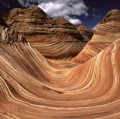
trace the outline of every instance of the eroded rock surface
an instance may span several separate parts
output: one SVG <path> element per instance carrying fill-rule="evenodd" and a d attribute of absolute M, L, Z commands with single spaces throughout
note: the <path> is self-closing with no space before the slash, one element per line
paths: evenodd
<path fill-rule="evenodd" d="M 79 25 L 81 26 L 77 27 L 78 32 L 79 31 L 83 38 L 83 41 L 87 41 L 86 42 L 90 41 L 94 33 L 94 31 L 89 29 L 85 26 L 83 25 Z"/>
<path fill-rule="evenodd" d="M 62 35 L 68 34 L 72 37 L 68 40 L 73 40 L 77 39 L 82 40 L 82 37 L 76 29 L 74 25 L 73 25 L 67 20 L 63 18 L 59 18 L 55 20 L 54 20 L 47 15 L 43 10 L 38 7 L 29 7 L 31 8 L 23 9 L 18 8 L 11 10 L 11 11 L 7 22 L 9 26 L 11 26 L 15 30 L 20 33 L 25 35 L 27 39 L 27 36 L 31 36 L 31 35 L 35 37 L 36 35 L 38 35 L 40 36 L 38 40 L 39 41 L 49 41 L 49 40 L 52 36 L 57 34 L 58 36 L 58 37 Z M 63 38 L 59 40 L 67 40 L 69 39 L 64 39 L 64 36 Z M 36 37 L 36 41 L 33 40 L 33 42 L 35 42 L 37 41 L 37 37 Z M 29 38 L 28 41 L 32 42 Z"/>
<path fill-rule="evenodd" d="M 10 29 L 4 20 L 1 16 L 0 14 L 0 43 L 6 43 L 4 44 L 8 43 L 12 43 L 17 41 L 18 42 L 25 42 L 25 40 L 23 36 L 19 34 L 11 28 Z"/>
<path fill-rule="evenodd" d="M 119 56 L 120 50 L 120 39 L 119 39 L 113 43 L 101 52 L 95 56 L 86 63 L 75 66 L 71 64 L 71 68 L 56 68 L 56 66 L 61 64 L 57 60 L 51 64 L 49 60 L 49 63 L 46 58 L 41 55 L 37 50 L 32 48 L 29 44 L 24 44 L 21 42 L 16 42 L 5 44 L 0 43 L 0 116 L 2 119 L 6 118 L 23 119 L 41 119 L 39 118 L 46 119 L 74 119 L 72 118 L 81 119 L 110 119 L 119 118 L 120 114 L 120 94 L 119 96 L 120 88 L 120 54 Z M 67 67 L 67 61 L 64 65 L 64 67 Z"/>
<path fill-rule="evenodd" d="M 87 62 L 80 64 L 75 64 L 71 61 L 64 59 L 60 60 L 53 60 L 47 59 L 39 52 L 28 43 L 19 42 L 16 32 L 9 28 L 4 26 L 0 26 L 1 30 L 0 45 L 0 118 L 3 119 L 119 119 L 120 115 L 120 54 L 120 38 L 116 40 L 114 39 L 110 39 L 110 45 L 102 43 L 103 47 L 100 45 L 95 45 L 95 49 L 93 44 L 91 47 L 92 52 L 96 52 L 96 55 L 93 54 Z M 106 39 L 104 43 L 108 42 Z M 98 46 L 98 52 L 96 50 Z"/>
<path fill-rule="evenodd" d="M 5 27 L 1 27 L 0 34 L 1 32 L 1 36 L 0 41 L 2 43 L 7 43 L 20 42 L 25 42 L 25 41 L 24 37 L 16 32 L 12 29 Z"/>
<path fill-rule="evenodd" d="M 85 62 L 97 54 L 102 50 L 105 48 L 117 39 L 120 38 L 120 11 L 115 9 L 113 10 L 112 10 L 106 14 L 106 15 L 103 19 L 97 26 L 97 28 L 92 38 L 87 44 L 83 50 L 76 56 L 77 57 L 72 60 L 79 63 L 83 63 Z"/>
<path fill-rule="evenodd" d="M 55 20 L 54 20 L 47 15 L 43 10 L 37 7 L 29 7 L 31 8 L 23 9 L 17 8 L 12 10 L 8 18 L 7 24 L 16 31 L 25 36 L 26 40 L 31 43 L 31 45 L 35 48 L 45 56 L 51 58 L 62 58 L 67 56 L 68 57 L 76 55 L 82 50 L 86 43 L 81 41 L 84 39 L 83 38 L 82 36 L 73 24 L 72 24 L 67 20 L 63 18 L 59 18 Z"/>

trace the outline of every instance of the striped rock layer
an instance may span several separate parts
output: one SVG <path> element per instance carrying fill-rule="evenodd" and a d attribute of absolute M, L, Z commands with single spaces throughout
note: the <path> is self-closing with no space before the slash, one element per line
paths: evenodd
<path fill-rule="evenodd" d="M 120 39 L 115 40 L 113 39 L 109 45 L 83 64 L 76 64 L 71 61 L 64 60 L 58 61 L 60 60 L 49 60 L 44 57 L 40 52 L 31 46 L 29 42 L 27 42 L 21 37 L 15 37 L 20 35 L 6 27 L 2 27 L 0 33 L 1 34 L 0 39 L 0 118 L 3 119 L 119 119 L 120 115 L 120 54 Z M 22 38 L 21 40 L 18 38 Z"/>
<path fill-rule="evenodd" d="M 67 62 L 63 64 L 65 68 L 63 69 L 54 67 L 51 63 L 46 60 L 37 50 L 32 48 L 28 43 L 17 42 L 17 41 L 10 44 L 5 44 L 1 43 L 0 46 L 0 117 L 3 119 L 10 119 L 8 118 L 15 119 L 74 119 L 72 118 L 79 119 L 111 119 L 115 118 L 118 119 L 120 115 L 120 94 L 119 96 L 120 88 L 120 54 L 119 56 L 120 48 L 120 39 L 118 39 L 104 50 L 103 50 L 98 54 L 87 62 L 83 64 L 74 66 L 72 63 L 67 66 Z M 60 62 L 51 62 L 55 65 L 60 65 Z"/>
<path fill-rule="evenodd" d="M 82 36 L 73 24 L 72 24 L 67 20 L 63 18 L 59 18 L 54 20 L 47 15 L 43 10 L 38 7 L 34 7 L 36 6 L 25 9 L 23 9 L 17 8 L 10 11 L 9 16 L 7 22 L 8 25 L 16 31 L 20 33 L 21 35 L 25 36 L 27 41 L 31 43 L 31 45 L 35 48 L 41 53 L 45 56 L 51 58 L 65 58 L 66 56 L 69 57 L 77 55 L 83 48 L 85 46 L 86 42 L 82 42 L 83 38 Z"/>
<path fill-rule="evenodd" d="M 79 63 L 83 63 L 87 61 L 109 45 L 117 39 L 120 38 L 120 11 L 115 9 L 113 10 L 112 10 L 106 14 L 106 15 L 103 19 L 97 26 L 97 28 L 92 38 L 87 44 L 83 50 L 73 59 L 73 61 Z"/>

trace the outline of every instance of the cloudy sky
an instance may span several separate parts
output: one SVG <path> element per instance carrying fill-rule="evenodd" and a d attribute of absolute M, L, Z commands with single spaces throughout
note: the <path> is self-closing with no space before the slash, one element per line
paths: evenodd
<path fill-rule="evenodd" d="M 91 29 L 95 29 L 97 24 L 100 22 L 107 12 L 113 9 L 119 9 L 120 11 L 120 0 L 0 0 L 0 11 L 2 12 L 6 12 L 8 13 L 11 9 L 16 8 L 26 8 L 30 6 L 37 6 L 43 9 L 50 17 L 55 18 L 63 17 L 67 19 L 72 23 L 77 26 L 78 26 L 81 24 L 85 25 L 89 28 Z"/>

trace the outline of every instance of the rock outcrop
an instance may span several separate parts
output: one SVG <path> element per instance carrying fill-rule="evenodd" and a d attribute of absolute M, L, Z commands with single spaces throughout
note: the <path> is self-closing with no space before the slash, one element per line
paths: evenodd
<path fill-rule="evenodd" d="M 26 42 L 23 36 L 14 31 L 13 29 L 5 27 L 1 27 L 0 32 L 1 36 L 0 34 L 0 43 L 4 43 L 7 44 L 5 43 L 9 44 L 7 43 L 20 42 Z"/>
<path fill-rule="evenodd" d="M 31 45 L 35 48 L 45 56 L 51 58 L 62 58 L 67 56 L 68 57 L 76 55 L 82 50 L 86 43 L 81 41 L 84 39 L 83 38 L 82 36 L 73 24 L 72 24 L 67 20 L 63 18 L 59 18 L 54 20 L 47 15 L 43 10 L 38 7 L 29 7 L 31 8 L 23 9 L 18 8 L 11 10 L 11 11 L 8 18 L 7 24 L 16 31 L 23 35 L 26 39 L 27 41 L 31 43 Z"/>
<path fill-rule="evenodd" d="M 90 51 L 93 53 L 87 62 L 80 64 L 75 64 L 71 61 L 65 59 L 59 60 L 53 60 L 47 59 L 39 52 L 28 43 L 20 42 L 17 41 L 23 41 L 23 39 L 19 40 L 17 36 L 15 31 L 5 26 L 0 26 L 1 29 L 0 34 L 2 34 L 0 38 L 0 101 L 0 118 L 3 119 L 119 119 L 120 117 L 120 54 L 120 38 L 115 40 L 118 36 L 114 36 L 112 41 L 112 38 L 103 36 L 104 39 L 98 39 L 94 39 L 90 45 L 88 42 L 87 46 L 91 50 L 85 50 L 86 55 L 90 53 Z M 107 20 L 110 22 L 101 23 L 104 26 L 109 27 L 116 23 L 113 18 L 113 20 Z M 95 36 L 99 36 L 102 38 L 103 33 L 101 30 L 102 36 L 98 30 Z M 118 31 L 116 29 L 115 35 L 119 32 L 119 24 Z M 99 28 L 106 29 L 103 27 L 99 24 Z M 112 11 L 113 14 L 120 11 Z M 104 24 L 107 23 L 108 26 Z M 0 24 L 4 22 L 2 21 Z"/>
<path fill-rule="evenodd" d="M 88 28 L 88 27 L 84 25 L 81 25 L 77 27 L 77 30 L 82 30 L 92 32 L 94 32 Z"/>
<path fill-rule="evenodd" d="M 113 43 L 108 47 L 97 55 L 85 63 L 77 66 L 74 66 L 69 64 L 70 68 L 60 69 L 50 65 L 50 64 L 38 51 L 27 44 L 24 44 L 20 42 L 11 43 L 7 44 L 0 44 L 0 115 L 1 119 L 11 118 L 16 119 L 77 119 L 119 119 L 120 115 L 120 57 L 119 52 L 120 54 L 120 39 L 119 39 Z M 60 65 L 58 61 L 55 65 Z M 67 63 L 64 64 L 68 68 Z"/>
<path fill-rule="evenodd" d="M 86 42 L 90 41 L 94 33 L 94 31 L 89 29 L 85 26 L 83 25 L 79 25 L 81 26 L 77 27 L 78 32 L 79 31 L 83 38 L 83 41 L 87 41 Z"/>
<path fill-rule="evenodd" d="M 83 63 L 85 62 L 97 54 L 102 50 L 105 48 L 117 39 L 120 38 L 120 11 L 115 9 L 113 10 L 112 10 L 106 14 L 106 15 L 103 19 L 97 26 L 97 28 L 92 38 L 87 44 L 83 50 L 72 60 L 79 63 Z"/>
<path fill-rule="evenodd" d="M 38 7 L 29 7 L 31 8 L 24 9 L 16 8 L 12 10 L 11 10 L 10 14 L 8 18 L 7 24 L 13 28 L 14 28 L 14 30 L 20 33 L 25 35 L 27 40 L 31 42 L 32 42 L 43 41 L 41 42 L 48 41 L 49 41 L 52 36 L 53 35 L 57 34 L 57 37 L 59 37 L 64 34 L 68 34 L 70 35 L 69 40 L 79 40 L 77 39 L 82 40 L 82 37 L 76 29 L 74 25 L 73 25 L 67 20 L 63 18 L 59 18 L 55 20 L 54 20 L 47 15 L 43 10 Z M 29 36 L 36 36 L 36 39 L 35 41 L 34 40 L 32 41 L 32 37 L 30 40 Z M 67 40 L 69 39 L 64 38 L 60 38 L 60 40 Z M 39 39 L 37 36 L 40 36 Z M 55 40 L 57 39 L 53 39 L 51 40 Z"/>
<path fill-rule="evenodd" d="M 7 44 L 5 43 L 9 44 L 7 43 L 20 42 L 26 42 L 23 36 L 17 33 L 17 32 L 10 28 L 8 26 L 4 20 L 1 16 L 0 14 L 0 43 L 2 43 Z"/>

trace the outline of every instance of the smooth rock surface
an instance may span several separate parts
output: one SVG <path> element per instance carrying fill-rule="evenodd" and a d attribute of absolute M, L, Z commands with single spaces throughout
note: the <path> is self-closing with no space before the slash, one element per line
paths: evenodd
<path fill-rule="evenodd" d="M 3 119 L 119 119 L 120 115 L 120 54 L 120 38 L 116 40 L 115 39 L 110 39 L 110 45 L 108 44 L 106 45 L 107 40 L 104 42 L 102 42 L 102 47 L 96 44 L 94 50 L 91 46 L 92 51 L 97 53 L 92 55 L 89 60 L 82 64 L 78 64 L 74 63 L 70 60 L 69 61 L 65 59 L 59 60 L 53 60 L 47 59 L 39 52 L 28 43 L 23 40 L 18 40 L 19 37 L 16 37 L 17 32 L 16 32 L 9 28 L 1 25 L 0 36 L 1 34 L 0 41 L 0 118 Z M 99 51 L 96 51 L 98 46 Z"/>
<path fill-rule="evenodd" d="M 75 66 L 71 62 L 68 69 L 68 62 L 64 63 L 64 68 L 56 68 L 57 65 L 61 65 L 60 62 L 52 62 L 52 65 L 37 50 L 32 48 L 28 43 L 25 44 L 21 42 L 15 42 L 6 44 L 0 43 L 0 117 L 3 119 L 9 118 L 18 119 L 64 119 L 102 119 L 100 118 L 106 119 L 110 119 L 119 118 L 120 112 L 120 75 L 119 77 L 120 71 L 120 39 L 119 39 L 113 43 L 99 53 L 99 54 L 92 58 L 87 62 L 83 64 Z"/>

